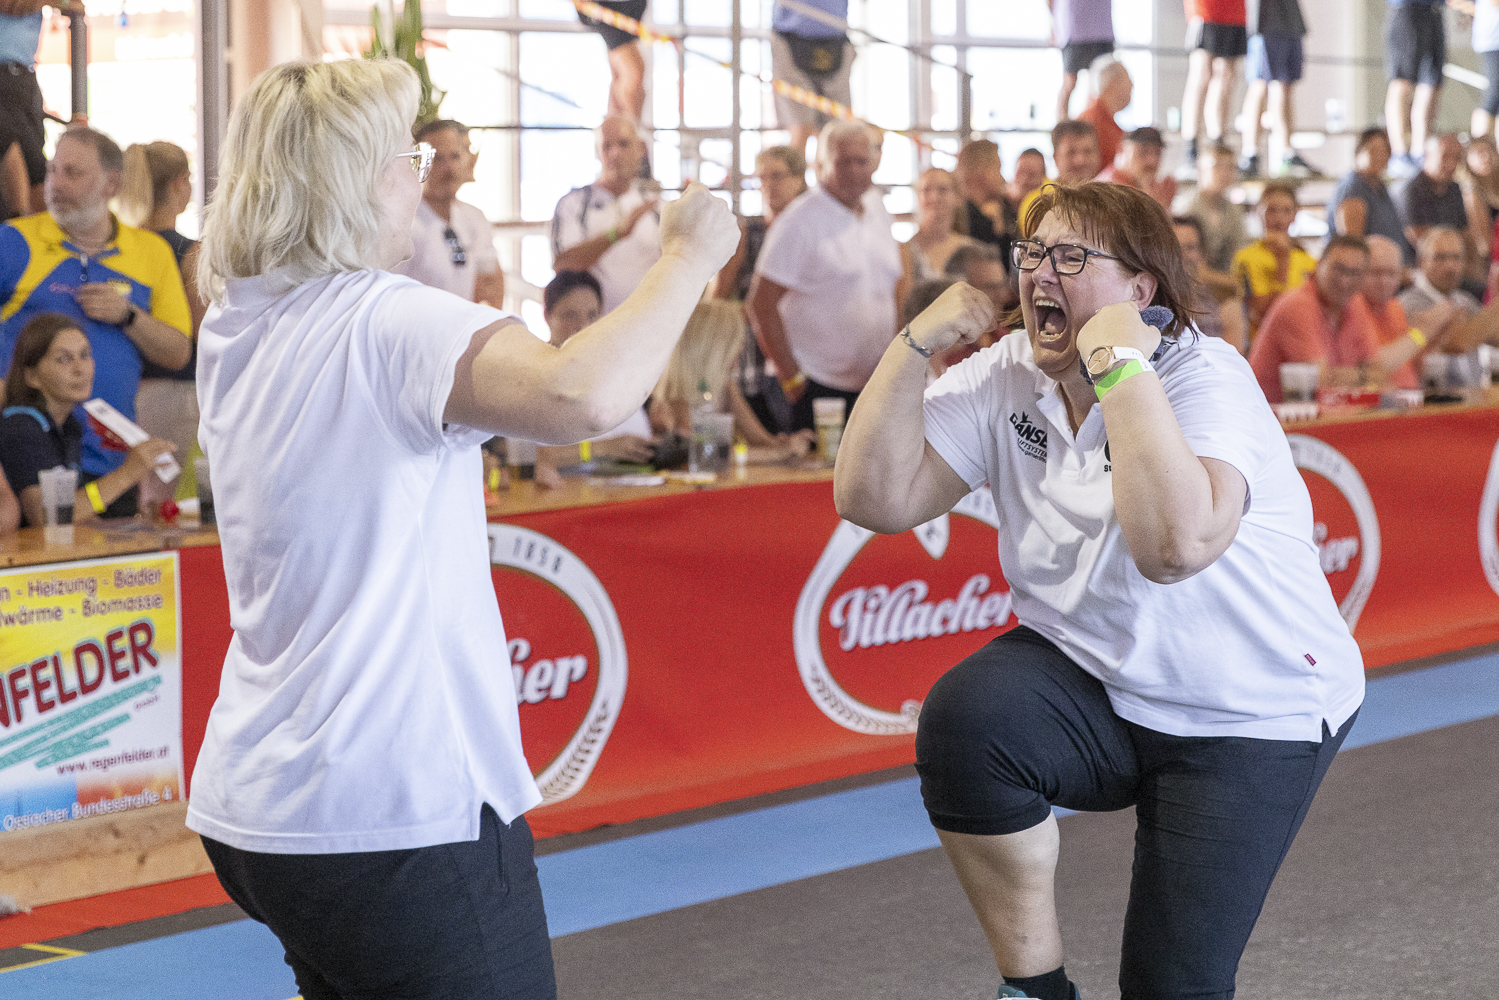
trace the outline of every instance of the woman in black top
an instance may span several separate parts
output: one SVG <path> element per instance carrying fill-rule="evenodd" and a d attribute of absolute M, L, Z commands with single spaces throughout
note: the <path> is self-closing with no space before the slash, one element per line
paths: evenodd
<path fill-rule="evenodd" d="M 31 319 L 19 334 L 5 388 L 6 407 L 0 413 L 0 460 L 11 488 L 18 497 L 26 526 L 40 526 L 44 522 L 39 471 L 61 466 L 78 470 L 83 427 L 75 408 L 93 395 L 94 365 L 88 340 L 72 319 L 55 313 L 41 313 Z M 123 465 L 99 478 L 82 473 L 74 507 L 76 522 L 109 515 L 109 506 L 127 495 L 145 476 L 154 474 L 155 458 L 176 448 L 171 442 L 153 438 L 131 448 Z"/>

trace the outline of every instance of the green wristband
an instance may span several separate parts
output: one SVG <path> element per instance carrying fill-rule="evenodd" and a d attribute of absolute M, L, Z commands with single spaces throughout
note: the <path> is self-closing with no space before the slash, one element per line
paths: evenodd
<path fill-rule="evenodd" d="M 1123 381 L 1147 370 L 1146 366 L 1137 360 L 1132 359 L 1117 368 L 1094 380 L 1094 386 L 1098 399 L 1101 401 L 1107 393 Z"/>

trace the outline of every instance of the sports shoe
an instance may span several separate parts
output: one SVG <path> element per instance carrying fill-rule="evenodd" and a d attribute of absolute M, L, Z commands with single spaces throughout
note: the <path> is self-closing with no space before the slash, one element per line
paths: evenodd
<path fill-rule="evenodd" d="M 1283 159 L 1276 176 L 1300 180 L 1324 177 L 1320 170 L 1306 161 L 1298 154 L 1293 154 Z"/>
<path fill-rule="evenodd" d="M 997 996 L 998 1000 L 1005 1000 L 1005 998 L 1029 998 L 1029 995 L 1013 987 L 1002 983 L 999 987 Z M 1080 1000 L 1080 995 L 1078 989 L 1074 983 L 1072 994 L 1072 1000 Z"/>
<path fill-rule="evenodd" d="M 1387 168 L 1387 172 L 1392 179 L 1402 180 L 1411 178 L 1421 172 L 1421 161 L 1408 153 L 1392 157 Z"/>
<path fill-rule="evenodd" d="M 1258 154 L 1251 154 L 1240 158 L 1238 166 L 1243 179 L 1257 179 L 1260 175 L 1260 159 Z"/>

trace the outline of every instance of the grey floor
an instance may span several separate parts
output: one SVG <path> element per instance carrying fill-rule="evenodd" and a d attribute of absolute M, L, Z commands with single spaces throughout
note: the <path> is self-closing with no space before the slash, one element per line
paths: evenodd
<path fill-rule="evenodd" d="M 1238 996 L 1258 1000 L 1367 1000 L 1371 998 L 1499 998 L 1499 718 L 1491 718 L 1345 752 L 1335 763 L 1276 882 L 1240 968 Z M 557 939 L 554 944 L 561 1000 L 760 1000 L 874 1000 L 878 998 L 991 998 L 998 979 L 977 924 L 940 851 L 928 851 Z M 1118 997 L 1115 974 L 1130 864 L 1133 815 L 1119 814 L 1066 816 L 1058 881 L 1068 970 L 1086 1000 Z"/>

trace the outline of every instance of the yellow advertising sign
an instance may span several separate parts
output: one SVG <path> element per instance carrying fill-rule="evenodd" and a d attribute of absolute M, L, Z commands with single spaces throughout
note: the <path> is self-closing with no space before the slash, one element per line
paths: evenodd
<path fill-rule="evenodd" d="M 11 831 L 180 800 L 182 785 L 180 603 L 177 553 L 152 553 L 99 560 L 36 566 L 0 573 L 0 830 Z"/>

